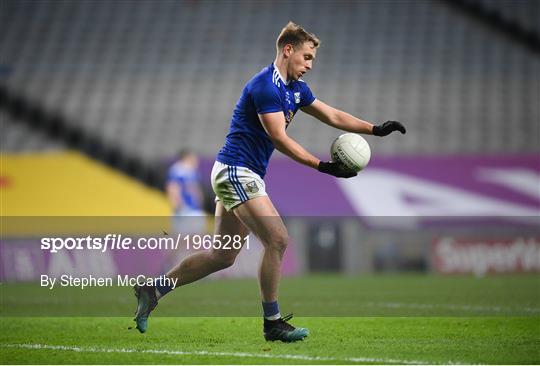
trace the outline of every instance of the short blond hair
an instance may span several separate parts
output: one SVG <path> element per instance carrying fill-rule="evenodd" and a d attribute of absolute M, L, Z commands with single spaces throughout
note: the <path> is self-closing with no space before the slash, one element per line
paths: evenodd
<path fill-rule="evenodd" d="M 301 46 L 307 42 L 312 42 L 315 48 L 319 46 L 321 42 L 313 33 L 308 32 L 302 27 L 298 25 L 291 21 L 289 21 L 287 25 L 282 29 L 276 41 L 276 47 L 278 52 L 287 44 L 291 44 L 295 49 Z"/>

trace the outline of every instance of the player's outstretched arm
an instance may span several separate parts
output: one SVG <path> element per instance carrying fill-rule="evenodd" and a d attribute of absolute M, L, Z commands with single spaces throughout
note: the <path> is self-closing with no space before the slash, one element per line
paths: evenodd
<path fill-rule="evenodd" d="M 364 134 L 371 134 L 377 136 L 385 136 L 394 131 L 399 131 L 403 134 L 406 134 L 406 129 L 400 122 L 394 121 L 388 121 L 380 125 L 374 125 L 371 123 L 355 117 L 345 112 L 332 107 L 318 100 L 316 100 L 310 105 L 302 108 L 303 111 L 331 126 L 345 131 Z"/>
<path fill-rule="evenodd" d="M 263 127 L 271 139 L 276 149 L 296 161 L 300 163 L 318 170 L 324 173 L 343 178 L 348 178 L 357 175 L 355 172 L 348 171 L 340 164 L 336 162 L 323 162 L 303 148 L 300 144 L 287 135 L 285 129 L 286 124 L 283 112 L 273 112 L 275 113 L 258 114 Z"/>

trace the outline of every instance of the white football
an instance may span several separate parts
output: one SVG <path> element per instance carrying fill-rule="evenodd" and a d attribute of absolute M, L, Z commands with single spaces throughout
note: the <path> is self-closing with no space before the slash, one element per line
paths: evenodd
<path fill-rule="evenodd" d="M 356 172 L 358 172 L 365 168 L 369 162 L 371 156 L 371 152 L 368 142 L 361 136 L 354 133 L 345 133 L 335 139 L 331 146 L 331 155 L 333 161 L 339 161 L 348 168 Z"/>

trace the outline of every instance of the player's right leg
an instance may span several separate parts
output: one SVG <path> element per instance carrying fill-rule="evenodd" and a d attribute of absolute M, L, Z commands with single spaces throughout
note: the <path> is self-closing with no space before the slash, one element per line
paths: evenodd
<path fill-rule="evenodd" d="M 182 261 L 167 273 L 166 277 L 177 280 L 176 287 L 184 285 L 205 277 L 210 274 L 231 266 L 242 249 L 229 248 L 231 249 L 212 249 L 208 251 L 204 250 L 193 254 Z M 148 318 L 151 312 L 157 305 L 159 298 L 173 289 L 172 287 L 160 286 L 135 286 L 135 292 L 138 302 L 135 319 L 137 325 L 136 328 L 142 333 L 146 332 L 148 325 Z M 221 202 L 217 202 L 215 216 L 215 228 L 214 233 L 222 236 L 228 236 L 233 237 L 237 235 L 244 237 L 249 233 L 247 229 L 234 214 L 225 210 Z"/>
<path fill-rule="evenodd" d="M 232 248 L 224 249 L 219 249 L 212 249 L 208 251 L 200 251 L 186 258 L 175 267 L 167 273 L 167 277 L 177 279 L 177 287 L 193 282 L 215 272 L 226 268 L 232 265 L 242 248 L 236 249 Z M 244 237 L 249 234 L 248 230 L 233 213 L 227 212 L 219 200 L 216 204 L 214 234 L 223 237 L 233 237 L 237 235 Z"/>

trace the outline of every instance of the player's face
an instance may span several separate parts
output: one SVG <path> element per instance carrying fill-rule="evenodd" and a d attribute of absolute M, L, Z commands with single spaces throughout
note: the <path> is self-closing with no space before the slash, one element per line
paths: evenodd
<path fill-rule="evenodd" d="M 306 42 L 299 48 L 295 50 L 291 53 L 288 68 L 288 79 L 297 80 L 299 79 L 312 68 L 312 64 L 315 58 L 316 54 L 316 49 L 312 42 Z"/>
<path fill-rule="evenodd" d="M 185 163 L 194 168 L 197 168 L 199 164 L 199 160 L 197 155 L 195 154 L 189 154 L 185 156 L 183 160 L 184 162 Z"/>

